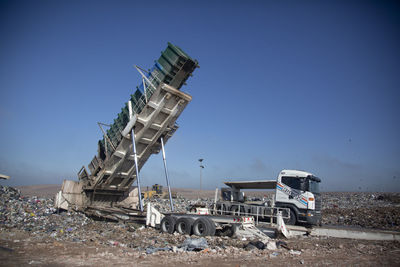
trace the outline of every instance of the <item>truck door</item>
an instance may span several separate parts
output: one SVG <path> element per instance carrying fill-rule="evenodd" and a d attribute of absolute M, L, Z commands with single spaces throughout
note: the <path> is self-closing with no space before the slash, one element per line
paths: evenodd
<path fill-rule="evenodd" d="M 283 176 L 281 179 L 281 183 L 277 182 L 276 202 L 293 203 L 297 208 L 307 208 L 307 199 L 302 196 L 302 195 L 306 189 L 307 184 L 306 183 L 306 178 L 301 177 L 297 177 Z"/>

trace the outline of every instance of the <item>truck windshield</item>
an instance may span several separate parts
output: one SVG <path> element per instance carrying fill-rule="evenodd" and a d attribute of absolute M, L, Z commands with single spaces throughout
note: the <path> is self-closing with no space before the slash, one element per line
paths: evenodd
<path fill-rule="evenodd" d="M 282 176 L 282 182 L 287 185 L 293 189 L 299 190 L 302 191 L 307 191 L 307 185 L 306 180 L 305 178 L 293 177 L 284 176 L 283 178 Z"/>
<path fill-rule="evenodd" d="M 314 180 L 309 180 L 309 191 L 313 193 L 319 194 L 320 193 L 319 186 L 319 182 L 313 181 Z"/>

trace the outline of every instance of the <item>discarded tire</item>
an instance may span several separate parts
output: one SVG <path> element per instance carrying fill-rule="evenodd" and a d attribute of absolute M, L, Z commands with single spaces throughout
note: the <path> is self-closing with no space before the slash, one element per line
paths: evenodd
<path fill-rule="evenodd" d="M 165 233 L 169 233 L 172 234 L 175 230 L 176 218 L 172 216 L 167 216 L 163 218 L 160 225 L 161 231 Z"/>
<path fill-rule="evenodd" d="M 210 220 L 206 218 L 199 218 L 194 222 L 193 227 L 193 233 L 198 236 L 211 236 L 215 235 L 216 227 L 215 229 L 215 224 Z"/>
<path fill-rule="evenodd" d="M 224 227 L 221 233 L 222 236 L 226 236 L 233 237 L 239 229 L 239 225 L 237 224 L 231 224 L 233 225 Z"/>
<path fill-rule="evenodd" d="M 186 234 L 191 235 L 192 231 L 192 227 L 194 222 L 194 219 L 190 218 L 181 218 L 177 220 L 175 226 L 175 230 L 180 234 Z"/>
<path fill-rule="evenodd" d="M 239 224 L 233 224 L 231 228 L 231 236 L 230 234 L 231 237 L 234 236 L 239 229 L 240 225 L 239 227 Z"/>

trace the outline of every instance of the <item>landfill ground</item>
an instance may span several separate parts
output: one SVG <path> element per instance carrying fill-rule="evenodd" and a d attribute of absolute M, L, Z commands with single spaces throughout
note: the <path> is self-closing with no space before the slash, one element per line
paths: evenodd
<path fill-rule="evenodd" d="M 145 266 L 178 266 L 182 265 L 203 266 L 292 266 L 300 265 L 369 266 L 400 266 L 400 241 L 374 241 L 302 236 L 290 239 L 278 238 L 260 244 L 267 246 L 263 249 L 257 248 L 256 240 L 218 236 L 201 239 L 194 236 L 161 233 L 154 228 L 146 228 L 139 224 L 111 222 L 89 218 L 83 214 L 75 212 L 57 212 L 53 207 L 53 200 L 50 196 L 51 186 L 46 189 L 22 188 L 22 194 L 13 188 L 0 186 L 0 266 L 108 266 L 112 265 Z M 323 193 L 323 224 L 345 227 L 358 227 L 372 229 L 400 230 L 400 194 L 396 193 Z M 177 190 L 179 197 L 174 201 L 178 211 L 185 211 L 188 206 L 196 202 L 199 194 L 196 190 Z M 168 200 L 155 199 L 152 203 L 161 210 L 169 210 Z M 211 203 L 214 191 L 203 191 L 201 197 L 203 202 Z"/>

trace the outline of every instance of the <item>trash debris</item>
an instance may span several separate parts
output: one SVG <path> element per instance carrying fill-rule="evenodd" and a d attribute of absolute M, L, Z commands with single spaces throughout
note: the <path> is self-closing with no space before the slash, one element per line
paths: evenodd
<path fill-rule="evenodd" d="M 400 217 L 398 204 L 400 203 L 400 194 L 396 193 L 385 193 L 377 196 L 371 193 L 363 192 L 354 193 L 350 194 L 342 192 L 331 192 L 323 194 L 322 209 L 322 225 L 343 225 L 380 229 L 394 230 L 399 231 L 400 229 Z"/>
<path fill-rule="evenodd" d="M 295 256 L 300 255 L 301 255 L 301 251 L 291 250 L 288 252 L 292 255 L 297 255 Z"/>
<path fill-rule="evenodd" d="M 275 250 L 277 249 L 276 242 L 272 241 L 270 241 L 265 244 L 265 249 L 270 250 Z"/>
<path fill-rule="evenodd" d="M 273 258 L 278 256 L 279 254 L 279 252 L 274 252 L 270 254 L 270 257 Z"/>
<path fill-rule="evenodd" d="M 248 250 L 250 250 L 256 248 L 261 250 L 265 248 L 265 246 L 263 242 L 259 241 L 250 241 L 244 248 Z"/>
<path fill-rule="evenodd" d="M 245 245 L 244 249 L 248 251 L 250 250 L 257 249 L 257 247 L 253 244 L 251 242 L 249 243 L 246 245 Z"/>
<path fill-rule="evenodd" d="M 277 248 L 276 243 L 273 241 L 268 241 L 264 243 L 265 242 L 259 241 L 251 241 L 245 245 L 244 248 L 247 250 L 257 249 L 261 250 L 265 249 L 270 250 L 276 250 Z"/>
<path fill-rule="evenodd" d="M 13 249 L 1 246 L 0 247 L 0 251 L 13 252 L 14 250 Z"/>
<path fill-rule="evenodd" d="M 18 189 L 7 187 L 0 187 L 0 231 L 4 234 L 24 233 L 25 237 L 17 234 L 0 246 L 0 252 L 8 256 L 16 255 L 15 251 L 25 247 L 33 247 L 37 244 L 63 250 L 68 243 L 70 247 L 78 246 L 95 248 L 99 257 L 117 257 L 115 253 L 106 252 L 102 249 L 135 255 L 139 258 L 154 257 L 164 260 L 173 257 L 183 262 L 195 262 L 204 257 L 208 258 L 229 259 L 234 255 L 238 257 L 254 257 L 260 259 L 265 256 L 272 261 L 293 257 L 298 265 L 308 263 L 312 255 L 332 255 L 327 253 L 349 250 L 353 252 L 372 253 L 390 251 L 399 249 L 398 243 L 388 243 L 378 242 L 372 243 L 347 240 L 343 243 L 337 240 L 333 242 L 329 239 L 309 236 L 302 236 L 298 238 L 280 240 L 272 238 L 265 240 L 256 236 L 246 238 L 246 240 L 242 240 L 243 236 L 236 237 L 220 236 L 209 236 L 201 238 L 179 234 L 174 235 L 163 233 L 153 227 L 145 227 L 141 224 L 125 222 L 121 223 L 88 218 L 85 214 L 73 211 L 65 212 L 59 212 L 53 207 L 54 203 L 52 199 L 36 196 L 22 196 Z M 375 194 L 375 199 L 365 194 L 359 194 L 363 201 L 379 202 L 383 206 L 390 205 L 387 198 L 378 201 L 379 194 Z M 162 212 L 166 212 L 170 209 L 168 200 L 158 199 L 152 199 L 150 203 L 163 207 Z M 185 206 L 195 201 L 178 196 L 175 208 L 185 210 Z M 25 266 L 31 261 L 39 258 L 31 258 L 25 261 Z M 329 193 L 333 200 L 336 193 Z M 347 196 L 354 198 L 349 194 L 344 196 L 347 202 Z M 350 205 L 343 208 L 338 211 L 346 210 Z M 45 265 L 47 261 L 43 261 L 40 265 Z M 392 216 L 399 216 L 398 212 Z M 400 194 L 391 194 L 395 197 Z M 208 202 L 205 198 L 202 202 Z M 344 222 L 346 217 L 342 215 Z M 343 204 L 345 200 L 340 200 Z M 387 222 L 383 221 L 381 225 Z"/>
<path fill-rule="evenodd" d="M 187 238 L 182 244 L 181 248 L 183 248 L 188 251 L 199 251 L 204 249 L 208 247 L 208 244 L 206 239 L 204 238 Z"/>
<path fill-rule="evenodd" d="M 159 248 L 149 247 L 146 249 L 146 254 L 150 254 L 160 251 L 169 251 L 173 249 L 170 247 L 163 247 Z"/>
<path fill-rule="evenodd" d="M 276 247 L 278 248 L 282 247 L 287 249 L 290 250 L 290 249 L 285 241 L 278 240 L 277 242 L 276 240 Z"/>

